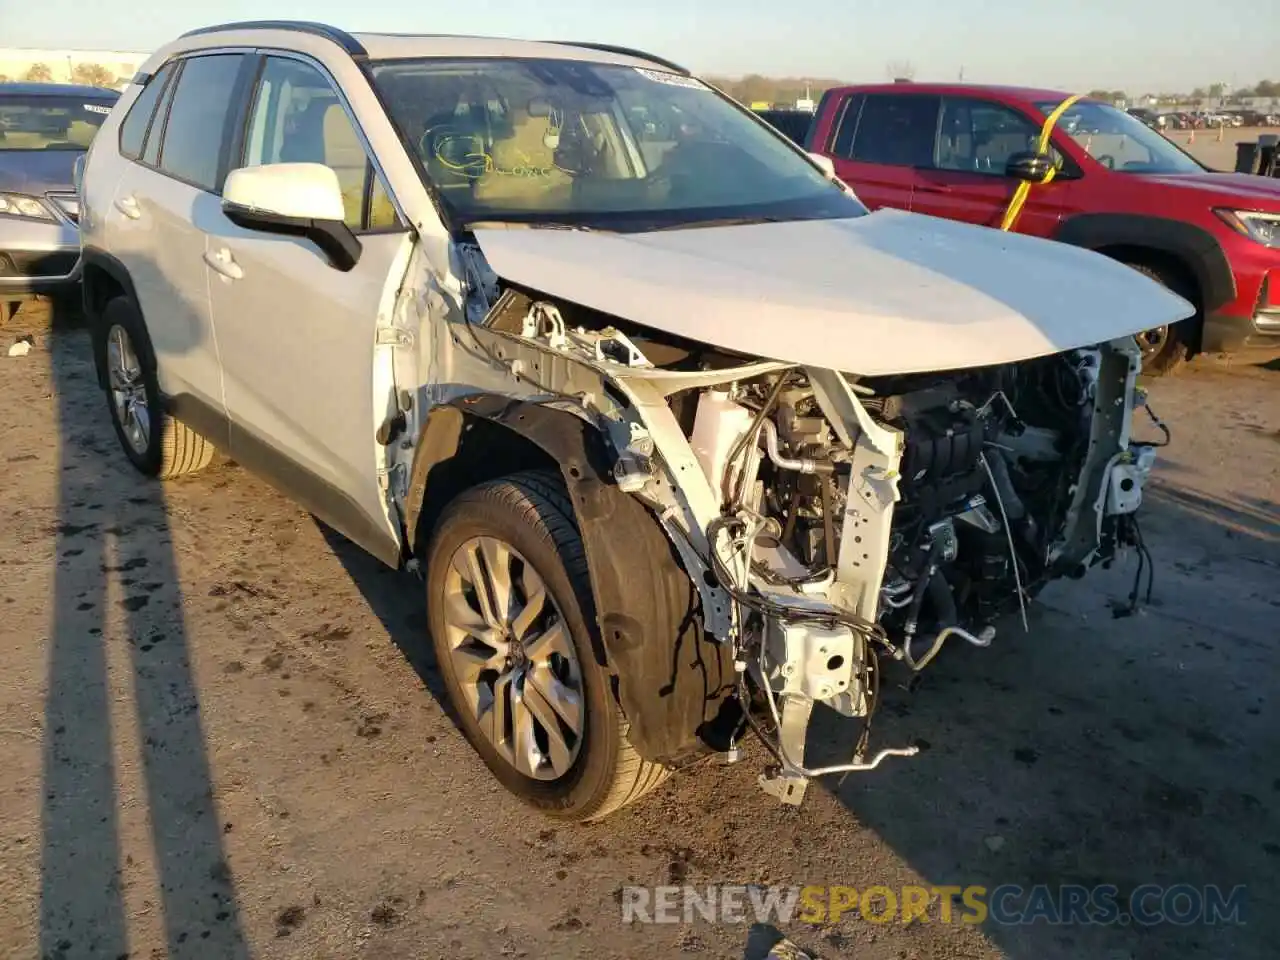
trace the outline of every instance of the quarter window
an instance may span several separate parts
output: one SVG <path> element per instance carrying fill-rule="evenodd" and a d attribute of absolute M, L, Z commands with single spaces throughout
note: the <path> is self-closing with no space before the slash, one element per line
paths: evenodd
<path fill-rule="evenodd" d="M 187 60 L 179 77 L 165 126 L 159 164 L 162 171 L 202 189 L 215 192 L 220 188 L 219 169 L 228 116 L 232 108 L 234 88 L 244 56 L 239 53 L 192 57 Z"/>
<path fill-rule="evenodd" d="M 945 98 L 938 137 L 936 164 L 937 169 L 1003 175 L 1009 160 L 1014 154 L 1036 150 L 1041 129 L 1020 114 L 1002 104 L 967 98 Z"/>
<path fill-rule="evenodd" d="M 175 65 L 173 71 L 174 76 L 167 84 L 149 127 L 141 159 L 144 164 L 154 167 L 158 165 L 160 152 L 167 119 L 177 86 L 177 81 L 181 71 L 180 65 Z"/>
<path fill-rule="evenodd" d="M 860 114 L 849 158 L 859 162 L 912 167 L 927 167 L 932 165 L 939 106 L 939 97 L 920 94 L 867 95 Z"/>
<path fill-rule="evenodd" d="M 384 184 L 376 177 L 355 127 L 327 77 L 311 65 L 290 59 L 271 57 L 265 62 L 251 114 L 244 159 L 245 166 L 286 162 L 322 163 L 336 173 L 343 198 L 345 221 L 352 230 L 394 227 L 398 219 Z M 365 203 L 366 192 L 370 193 L 370 204 Z"/>
<path fill-rule="evenodd" d="M 163 65 L 152 77 L 134 102 L 121 125 L 120 134 L 120 150 L 123 155 L 131 159 L 137 159 L 143 151 L 143 144 L 155 110 L 157 102 L 164 91 L 174 69 L 173 62 Z"/>

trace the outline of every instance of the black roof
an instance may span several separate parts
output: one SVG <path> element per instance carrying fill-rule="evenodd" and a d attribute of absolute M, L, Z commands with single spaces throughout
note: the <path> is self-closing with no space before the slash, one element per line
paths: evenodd
<path fill-rule="evenodd" d="M 87 85 L 35 82 L 0 82 L 0 97 L 10 96 L 33 97 L 47 96 L 54 97 L 73 97 L 89 99 L 119 99 L 119 93 L 115 90 Z"/>

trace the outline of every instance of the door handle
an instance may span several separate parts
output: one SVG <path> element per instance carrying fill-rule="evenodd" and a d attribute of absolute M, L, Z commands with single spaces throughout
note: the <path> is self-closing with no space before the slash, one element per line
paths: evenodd
<path fill-rule="evenodd" d="M 927 183 L 916 186 L 921 191 L 931 193 L 950 193 L 952 189 L 948 186 L 940 184 L 930 184 Z"/>
<path fill-rule="evenodd" d="M 136 199 L 132 196 L 122 196 L 115 199 L 113 204 L 118 211 L 129 219 L 137 220 L 141 217 L 142 213 L 141 209 Z"/>
<path fill-rule="evenodd" d="M 238 280 L 243 278 L 243 269 L 236 263 L 230 249 L 223 247 L 215 251 L 207 251 L 203 254 L 203 258 L 207 265 L 222 276 L 232 280 Z"/>

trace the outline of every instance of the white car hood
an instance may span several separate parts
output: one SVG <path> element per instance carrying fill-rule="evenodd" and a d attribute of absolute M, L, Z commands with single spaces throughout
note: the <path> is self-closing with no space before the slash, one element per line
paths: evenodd
<path fill-rule="evenodd" d="M 943 370 L 1010 362 L 1094 344 L 1186 318 L 1195 312 L 1190 304 L 1134 270 L 1092 252 L 1048 241 L 920 215 L 884 210 L 863 217 L 622 234 L 581 230 L 490 227 L 475 229 L 476 240 L 494 272 L 506 281 L 653 328 L 745 354 L 869 376 Z"/>

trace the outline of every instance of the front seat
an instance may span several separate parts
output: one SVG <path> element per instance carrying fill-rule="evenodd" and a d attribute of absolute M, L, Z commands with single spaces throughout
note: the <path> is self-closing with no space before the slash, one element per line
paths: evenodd
<path fill-rule="evenodd" d="M 474 187 L 475 199 L 488 205 L 536 210 L 541 207 L 565 207 L 570 203 L 573 178 L 555 165 L 555 147 L 547 142 L 552 129 L 549 117 L 535 117 L 525 109 L 512 109 L 510 135 L 494 142 L 489 153 L 492 163 Z"/>

